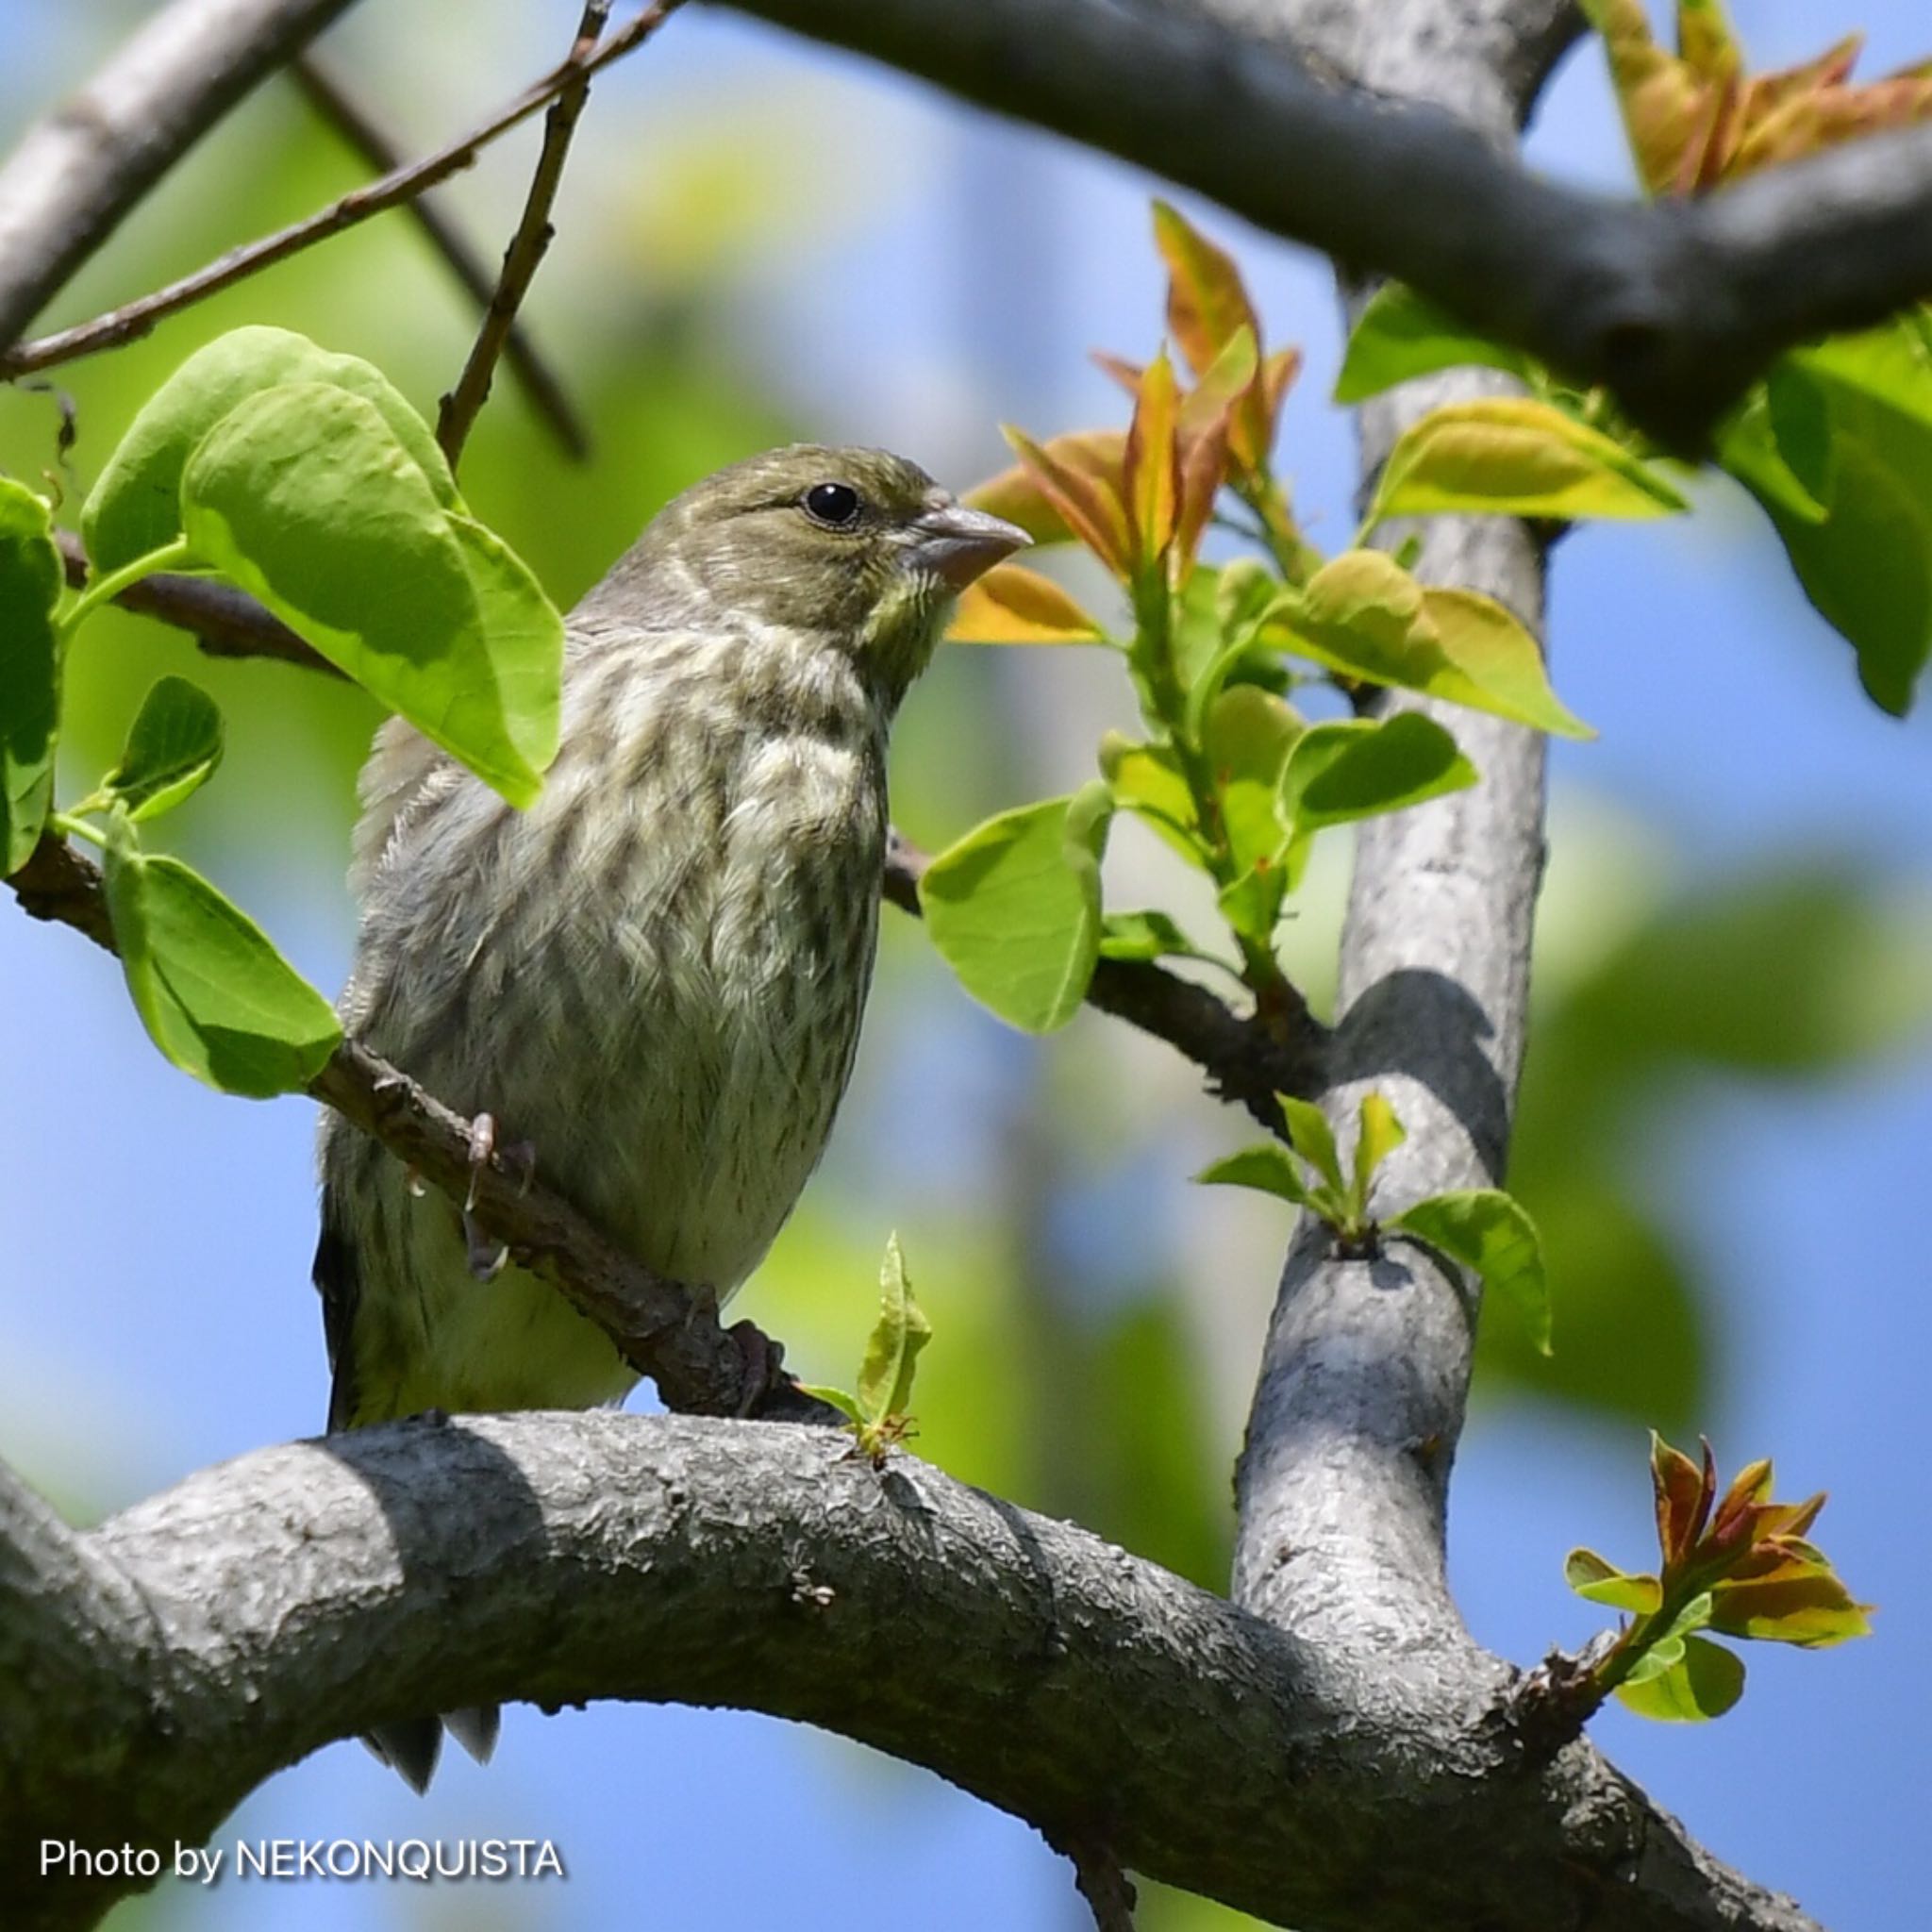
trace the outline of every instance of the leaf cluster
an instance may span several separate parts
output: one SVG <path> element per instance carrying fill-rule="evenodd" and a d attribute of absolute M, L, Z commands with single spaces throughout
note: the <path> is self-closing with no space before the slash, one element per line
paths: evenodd
<path fill-rule="evenodd" d="M 321 654 L 519 806 L 532 802 L 557 746 L 563 623 L 528 570 L 467 510 L 429 427 L 375 366 L 279 329 L 249 326 L 222 337 L 187 359 L 141 409 L 81 509 L 89 585 L 68 595 L 47 503 L 19 483 L 0 478 L 0 856 L 10 876 L 49 830 L 99 845 L 114 937 L 133 1001 L 154 1041 L 174 1063 L 220 1090 L 259 1097 L 307 1087 L 341 1040 L 333 1011 L 245 914 L 179 859 L 145 850 L 141 827 L 180 805 L 214 774 L 224 750 L 223 722 L 213 700 L 189 680 L 167 675 L 145 697 L 116 765 L 73 808 L 57 812 L 53 798 L 65 658 L 86 619 L 114 596 L 160 570 L 218 577 L 251 593 Z"/>
<path fill-rule="evenodd" d="M 1407 1136 L 1387 1098 L 1372 1091 L 1359 1103 L 1353 1156 L 1345 1176 L 1333 1130 L 1319 1106 L 1286 1095 L 1278 1096 L 1290 1145 L 1265 1141 L 1211 1163 L 1195 1177 L 1202 1183 L 1245 1187 L 1278 1197 L 1305 1209 L 1327 1226 L 1341 1258 L 1373 1259 L 1380 1256 L 1384 1235 L 1406 1235 L 1471 1271 L 1517 1307 L 1538 1350 L 1549 1353 L 1551 1322 L 1548 1291 L 1539 1230 L 1520 1203 L 1505 1191 L 1491 1189 L 1448 1191 L 1421 1198 L 1379 1220 L 1371 1213 L 1370 1200 L 1377 1171 Z"/>
<path fill-rule="evenodd" d="M 1881 708 L 1904 716 L 1932 648 L 1932 308 L 1920 305 L 1878 327 L 1786 352 L 1717 430 L 1713 460 L 1750 493 L 1772 524 L 1806 596 L 1855 648 L 1861 685 Z M 1575 392 L 1522 352 L 1474 334 L 1439 305 L 1394 284 L 1369 302 L 1353 335 L 1335 394 L 1353 403 L 1415 376 L 1468 364 L 1504 369 L 1528 387 L 1531 396 L 1456 406 L 1423 418 L 1398 444 L 1382 485 L 1411 509 L 1456 508 L 1409 476 L 1418 451 L 1466 497 L 1476 433 L 1491 439 L 1481 487 L 1493 508 L 1546 517 L 1651 513 L 1686 507 L 1657 465 L 1657 453 L 1601 391 Z M 1758 169 L 1805 157 L 1876 130 L 1932 121 L 1932 64 L 1865 86 L 1849 85 L 1857 37 L 1791 70 L 1751 75 L 1718 0 L 1679 0 L 1677 55 L 1656 43 L 1640 0 L 1589 0 L 1586 10 L 1602 34 L 1635 162 L 1645 189 L 1659 195 L 1712 192 Z M 1497 488 L 1500 438 L 1524 439 L 1520 453 L 1541 475 L 1510 501 Z M 1593 478 L 1568 475 L 1573 458 L 1596 465 Z"/>
<path fill-rule="evenodd" d="M 1869 1607 L 1856 1603 L 1824 1554 L 1806 1538 L 1826 1501 L 1823 1492 L 1796 1505 L 1772 1500 L 1773 1464 L 1763 1459 L 1745 1466 L 1720 1498 L 1711 1445 L 1704 1441 L 1700 1464 L 1653 1434 L 1651 1462 L 1660 1560 L 1656 1573 L 1626 1574 L 1591 1550 L 1578 1548 L 1565 1561 L 1566 1581 L 1584 1599 L 1629 1613 L 1630 1620 L 1590 1671 L 1589 1687 L 1595 1699 L 1612 1693 L 1636 1713 L 1657 1720 L 1697 1722 L 1722 1715 L 1741 1697 L 1746 1671 L 1738 1655 L 1698 1632 L 1820 1648 L 1870 1634 Z"/>
<path fill-rule="evenodd" d="M 1078 542 L 1117 583 L 1131 626 L 1118 636 L 1049 577 L 1014 564 L 994 569 L 961 600 L 950 635 L 984 644 L 1091 644 L 1116 653 L 1139 704 L 1141 735 L 1108 734 L 1096 751 L 1100 776 L 1072 793 L 1006 811 L 964 835 L 934 860 L 920 889 L 930 934 L 970 991 L 1014 1025 L 1044 1033 L 1076 1011 L 1099 958 L 1191 958 L 1222 968 L 1245 985 L 1265 1021 L 1282 1028 L 1301 1005 L 1276 959 L 1275 936 L 1320 833 L 1471 786 L 1478 774 L 1445 726 L 1419 712 L 1318 722 L 1290 701 L 1298 687 L 1326 688 L 1352 699 L 1370 687 L 1400 688 L 1573 737 L 1590 733 L 1550 691 L 1535 639 L 1504 606 L 1473 591 L 1424 587 L 1402 558 L 1367 546 L 1383 520 L 1467 504 L 1471 470 L 1491 491 L 1484 506 L 1575 514 L 1653 514 L 1676 499 L 1609 440 L 1524 403 L 1404 442 L 1361 532 L 1343 553 L 1327 558 L 1302 534 L 1273 453 L 1300 351 L 1264 348 L 1260 325 L 1233 260 L 1168 206 L 1155 204 L 1154 235 L 1168 272 L 1167 348 L 1143 365 L 1099 358 L 1133 401 L 1127 425 L 1038 438 L 1009 428 L 1017 464 L 970 493 L 970 501 L 1024 525 L 1040 544 Z M 1213 885 L 1227 947 L 1197 942 L 1166 910 L 1106 907 L 1100 867 L 1113 818 L 1133 814 Z M 1204 539 L 1217 525 L 1248 546 L 1225 565 L 1203 561 Z"/>

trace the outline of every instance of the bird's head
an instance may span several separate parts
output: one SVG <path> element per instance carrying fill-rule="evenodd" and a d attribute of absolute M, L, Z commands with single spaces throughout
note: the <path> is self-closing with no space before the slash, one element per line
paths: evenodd
<path fill-rule="evenodd" d="M 915 463 L 880 449 L 800 444 L 774 450 L 724 468 L 694 485 L 664 508 L 605 588 L 619 590 L 627 582 L 673 603 L 681 617 L 774 625 L 818 638 L 850 657 L 891 703 L 924 667 L 937 644 L 951 600 L 979 575 L 1031 541 L 1018 526 L 958 503 Z"/>

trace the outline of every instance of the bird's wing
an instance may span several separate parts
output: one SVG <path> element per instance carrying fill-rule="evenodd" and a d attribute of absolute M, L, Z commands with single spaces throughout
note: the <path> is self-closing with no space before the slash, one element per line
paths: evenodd
<path fill-rule="evenodd" d="M 365 893 L 408 822 L 422 807 L 462 780 L 462 768 L 418 729 L 400 717 L 391 717 L 378 729 L 358 783 L 362 810 L 354 837 L 349 881 L 358 897 Z"/>
<path fill-rule="evenodd" d="M 332 1432 L 351 1426 L 357 1400 L 350 1339 L 360 1291 L 360 1275 L 352 1241 L 330 1187 L 325 1185 L 321 1206 L 321 1228 L 310 1274 L 321 1297 L 326 1352 L 333 1375 L 326 1425 Z"/>

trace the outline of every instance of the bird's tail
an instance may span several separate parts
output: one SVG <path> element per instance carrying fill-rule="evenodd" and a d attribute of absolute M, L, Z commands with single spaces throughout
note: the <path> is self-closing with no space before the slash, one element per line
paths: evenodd
<path fill-rule="evenodd" d="M 362 1739 L 373 1754 L 394 1770 L 419 1795 L 425 1791 L 438 1762 L 445 1729 L 479 1765 L 490 1761 L 500 1732 L 501 1707 L 494 1705 L 464 1708 L 436 1716 L 404 1720 L 375 1727 Z"/>

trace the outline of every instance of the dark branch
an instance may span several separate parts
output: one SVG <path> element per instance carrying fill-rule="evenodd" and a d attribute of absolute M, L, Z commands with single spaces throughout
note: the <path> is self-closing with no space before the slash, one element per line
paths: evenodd
<path fill-rule="evenodd" d="M 228 658 L 268 658 L 342 679 L 345 675 L 245 592 L 208 579 L 162 572 L 138 581 L 112 600 L 119 606 L 193 634 L 201 650 L 208 656 Z M 56 533 L 68 583 L 76 589 L 85 585 L 90 570 L 80 537 L 64 530 Z"/>
<path fill-rule="evenodd" d="M 1491 1718 L 1491 1688 L 1436 1658 L 1391 1654 L 1374 1687 L 1328 1667 L 1323 1650 L 1080 1530 L 972 1490 L 904 1454 L 876 1472 L 828 1432 L 685 1419 L 550 1414 L 404 1423 L 258 1451 L 200 1474 L 82 1536 L 0 1473 L 0 1884 L 16 1932 L 90 1924 L 112 1891 L 33 1877 L 42 1838 L 93 1844 L 197 1842 L 268 1773 L 327 1742 L 416 1710 L 524 1697 L 548 1706 L 610 1697 L 747 1707 L 825 1727 L 936 1772 L 1065 1844 L 1104 1826 L 1112 1861 L 1284 1924 L 1346 1931 L 1817 1932 L 1800 1911 L 1719 1866 L 1584 1742 L 1535 1764 Z"/>
<path fill-rule="evenodd" d="M 589 96 L 590 60 L 603 36 L 611 0 L 587 0 L 575 40 L 564 64 L 575 75 L 558 94 L 547 114 L 541 151 L 522 215 L 487 303 L 482 325 L 455 389 L 442 398 L 437 427 L 438 440 L 454 471 L 475 418 L 489 396 L 494 365 L 511 339 L 519 308 L 554 235 L 549 217 L 558 189 L 574 130 Z M 675 9 L 681 0 L 665 0 L 655 10 L 661 19 Z"/>
<path fill-rule="evenodd" d="M 1609 387 L 1638 424 L 1674 450 L 1701 453 L 1715 423 L 1782 348 L 1831 332 L 1870 325 L 1932 291 L 1932 127 L 1879 137 L 1758 177 L 1706 201 L 1637 204 L 1585 193 L 1530 175 L 1492 141 L 1437 108 L 1388 99 L 1318 78 L 1282 44 L 1306 8 L 1171 0 L 729 0 L 738 9 L 885 61 L 997 112 L 1038 125 L 1196 190 L 1267 230 L 1323 251 L 1357 271 L 1399 276 L 1442 302 L 1480 330 L 1527 350 L 1578 383 Z M 1525 62 L 1531 75 L 1545 58 L 1543 35 Z M 1256 23 L 1273 19 L 1277 34 L 1263 39 Z"/>
<path fill-rule="evenodd" d="M 404 163 L 399 144 L 372 118 L 327 66 L 309 53 L 291 63 L 289 74 L 319 114 L 378 174 L 388 174 Z M 521 323 L 512 320 L 504 341 L 503 353 L 538 416 L 551 427 L 565 451 L 575 459 L 584 460 L 590 453 L 589 439 L 559 380 L 544 361 Z M 488 310 L 492 301 L 493 280 L 486 265 L 452 220 L 446 218 L 434 199 L 425 194 L 408 204 L 411 217 L 477 308 Z"/>
<path fill-rule="evenodd" d="M 555 1285 L 582 1312 L 605 1330 L 640 1372 L 653 1377 L 667 1407 L 682 1412 L 832 1421 L 835 1413 L 803 1395 L 780 1368 L 782 1350 L 721 1325 L 714 1295 L 658 1276 L 612 1243 L 561 1194 L 529 1176 L 518 1161 L 493 1151 L 486 1164 L 475 1163 L 470 1122 L 429 1094 L 406 1074 L 353 1040 L 344 1041 L 308 1091 L 380 1142 L 420 1176 L 466 1208 L 482 1230 Z M 48 837 L 8 883 L 29 915 L 67 924 L 110 952 L 117 950 L 97 869 L 90 859 Z"/>
<path fill-rule="evenodd" d="M 90 321 L 0 352 L 0 376 L 19 375 L 134 341 L 149 333 L 158 321 L 317 242 L 414 198 L 428 188 L 473 164 L 478 152 L 570 88 L 643 43 L 667 16 L 676 0 L 661 0 L 614 33 L 582 62 L 567 61 L 529 87 L 490 119 L 453 142 L 341 198 L 307 219 L 231 251 L 187 277 Z"/>

